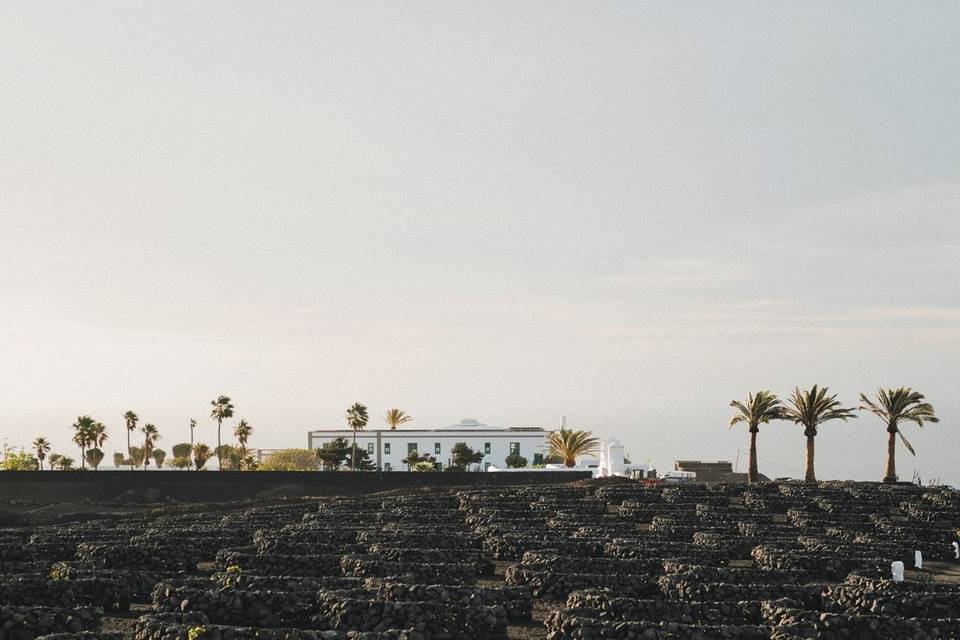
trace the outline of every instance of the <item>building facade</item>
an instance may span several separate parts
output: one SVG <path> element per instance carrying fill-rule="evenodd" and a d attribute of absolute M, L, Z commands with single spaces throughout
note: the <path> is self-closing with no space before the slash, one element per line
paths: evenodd
<path fill-rule="evenodd" d="M 396 471 L 408 469 L 402 462 L 412 452 L 431 455 L 436 458 L 438 470 L 442 470 L 451 464 L 451 452 L 455 444 L 462 442 L 474 450 L 485 454 L 478 468 L 485 471 L 491 466 L 505 466 L 505 459 L 515 452 L 527 459 L 529 465 L 542 464 L 543 458 L 547 455 L 546 432 L 542 427 L 493 427 L 471 419 L 463 419 L 458 424 L 432 429 L 365 429 L 356 432 L 357 448 L 365 449 L 376 467 L 385 471 Z M 354 432 L 349 429 L 322 429 L 308 432 L 308 448 L 316 449 L 337 438 L 344 438 L 352 442 Z"/>

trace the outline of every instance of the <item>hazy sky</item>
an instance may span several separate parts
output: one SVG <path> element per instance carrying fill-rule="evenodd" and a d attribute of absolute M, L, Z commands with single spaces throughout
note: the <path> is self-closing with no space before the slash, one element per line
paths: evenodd
<path fill-rule="evenodd" d="M 188 420 L 199 418 L 198 438 L 216 442 L 208 401 L 225 392 L 256 430 L 252 446 L 305 446 L 308 427 L 340 425 L 347 405 L 362 400 L 376 417 L 397 405 L 427 428 L 473 417 L 491 424 L 572 424 L 621 438 L 632 456 L 666 469 L 674 458 L 733 459 L 746 447 L 746 430 L 726 431 L 730 400 L 762 387 L 785 395 L 795 385 L 826 384 L 848 403 L 879 385 L 910 385 L 928 394 L 943 424 L 905 430 L 919 451 L 915 462 L 900 448 L 900 476 L 909 479 L 916 461 L 925 477 L 960 482 L 960 3 L 768 3 L 510 2 L 313 2 L 3 2 L 0 8 L 0 434 L 16 445 L 43 434 L 66 453 L 74 417 L 88 413 L 108 424 L 107 459 L 125 440 L 120 414 L 129 407 L 160 427 L 163 448 L 188 438 Z M 853 422 L 826 425 L 817 440 L 819 477 L 881 478 L 886 436 L 881 421 L 866 415 Z M 800 427 L 775 423 L 760 433 L 760 470 L 772 476 L 802 474 L 803 439 Z"/>

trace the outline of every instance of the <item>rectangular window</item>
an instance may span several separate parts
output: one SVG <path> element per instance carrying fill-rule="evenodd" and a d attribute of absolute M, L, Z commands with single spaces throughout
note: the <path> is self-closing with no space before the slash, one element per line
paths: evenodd
<path fill-rule="evenodd" d="M 484 463 L 484 471 L 488 471 L 491 465 L 488 461 L 487 463 Z"/>
<path fill-rule="evenodd" d="M 435 464 L 435 469 L 438 471 L 442 471 L 443 469 L 442 463 L 438 462 L 436 463 Z"/>
<path fill-rule="evenodd" d="M 520 451 L 520 442 L 511 442 L 509 445 L 509 451 L 510 455 L 519 455 Z"/>
<path fill-rule="evenodd" d="M 384 443 L 383 447 L 384 451 L 384 454 L 389 455 L 391 451 L 391 445 L 388 441 L 388 443 Z"/>
<path fill-rule="evenodd" d="M 434 447 L 434 451 L 437 455 L 441 454 L 441 443 L 439 442 L 435 442 Z"/>
<path fill-rule="evenodd" d="M 490 454 L 491 452 L 491 443 L 489 442 L 485 442 L 484 445 L 484 453 L 486 454 Z"/>
<path fill-rule="evenodd" d="M 533 456 L 533 464 L 535 465 L 539 465 L 543 464 L 543 454 L 541 453 L 535 453 Z"/>
<path fill-rule="evenodd" d="M 407 444 L 407 449 L 408 455 L 410 454 L 417 453 L 417 443 L 413 442 Z"/>
<path fill-rule="evenodd" d="M 367 453 L 369 454 L 373 454 L 374 452 L 374 443 L 368 443 L 367 446 Z"/>

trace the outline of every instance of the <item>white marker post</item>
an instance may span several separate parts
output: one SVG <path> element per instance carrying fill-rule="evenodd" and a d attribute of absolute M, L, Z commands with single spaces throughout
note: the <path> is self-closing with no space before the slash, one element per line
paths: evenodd
<path fill-rule="evenodd" d="M 921 551 L 917 550 L 916 552 L 915 550 L 915 567 L 918 569 L 922 569 L 922 555 Z"/>
<path fill-rule="evenodd" d="M 953 542 L 952 544 L 954 551 L 955 555 L 955 559 L 960 559 L 960 543 L 956 542 Z"/>
<path fill-rule="evenodd" d="M 895 582 L 903 582 L 904 578 L 904 563 L 901 561 L 896 561 L 891 564 L 892 580 Z"/>

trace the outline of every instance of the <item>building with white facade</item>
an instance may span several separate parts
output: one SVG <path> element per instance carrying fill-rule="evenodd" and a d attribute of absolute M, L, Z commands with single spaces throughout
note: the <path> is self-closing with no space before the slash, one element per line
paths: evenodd
<path fill-rule="evenodd" d="M 400 471 L 408 468 L 401 462 L 412 452 L 429 454 L 436 458 L 438 469 L 442 470 L 451 464 L 451 451 L 455 444 L 462 442 L 472 449 L 483 453 L 484 457 L 479 465 L 480 470 L 486 470 L 493 466 L 505 466 L 505 460 L 510 454 L 517 453 L 526 458 L 529 465 L 541 464 L 547 454 L 546 437 L 547 431 L 541 427 L 495 427 L 483 424 L 473 419 L 464 419 L 457 424 L 431 429 L 365 429 L 356 432 L 357 448 L 366 449 L 372 462 L 380 469 Z M 308 448 L 316 449 L 337 438 L 344 438 L 351 442 L 355 432 L 349 429 L 321 429 L 308 432 Z"/>

